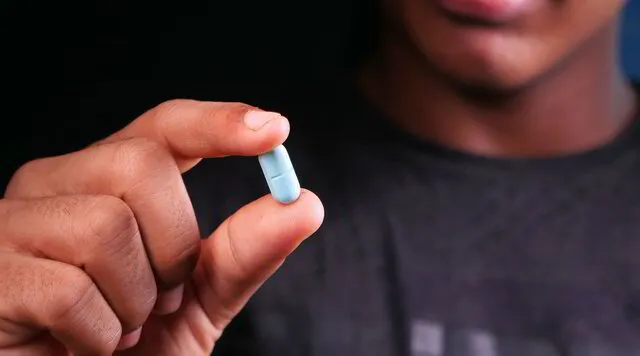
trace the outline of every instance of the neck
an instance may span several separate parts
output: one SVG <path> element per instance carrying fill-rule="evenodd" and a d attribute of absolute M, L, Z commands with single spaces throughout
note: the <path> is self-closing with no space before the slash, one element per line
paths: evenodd
<path fill-rule="evenodd" d="M 414 135 L 457 149 L 487 156 L 504 156 L 537 157 L 564 155 L 590 150 L 610 142 L 631 122 L 635 108 L 635 98 L 632 89 L 621 71 L 617 55 L 617 26 L 611 25 L 589 41 L 555 69 L 524 88 L 500 94 L 475 95 L 472 90 L 456 85 L 425 64 L 424 60 L 408 46 L 394 40 L 384 41 L 380 52 L 364 68 L 359 79 L 367 96 L 397 124 Z"/>

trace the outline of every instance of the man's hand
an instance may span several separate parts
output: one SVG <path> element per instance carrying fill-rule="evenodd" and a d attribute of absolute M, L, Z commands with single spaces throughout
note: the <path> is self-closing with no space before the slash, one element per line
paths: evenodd
<path fill-rule="evenodd" d="M 181 175 L 204 158 L 236 155 L 251 156 L 266 152 L 285 140 L 289 131 L 288 121 L 280 115 L 263 112 L 242 104 L 171 101 L 150 110 L 119 132 L 83 150 L 65 155 L 37 160 L 26 164 L 15 174 L 0 205 L 0 355 L 48 355 L 52 354 L 107 355 L 116 352 L 140 355 L 208 355 L 224 329 L 256 290 L 300 243 L 318 229 L 324 217 L 322 204 L 313 193 L 305 190 L 294 204 L 282 205 L 268 195 L 245 206 L 229 218 L 206 240 L 200 240 L 196 218 Z"/>

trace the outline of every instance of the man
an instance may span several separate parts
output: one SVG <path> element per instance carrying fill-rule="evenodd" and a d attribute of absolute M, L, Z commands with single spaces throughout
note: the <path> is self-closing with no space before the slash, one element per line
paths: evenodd
<path fill-rule="evenodd" d="M 0 345 L 9 354 L 38 354 L 66 348 L 81 354 L 111 353 L 115 348 L 126 354 L 207 354 L 216 342 L 217 355 L 637 355 L 640 348 L 640 205 L 640 131 L 637 94 L 621 72 L 617 58 L 617 18 L 625 1 L 573 0 L 382 0 L 379 44 L 355 74 L 351 85 L 301 95 L 280 112 L 294 119 L 287 145 L 302 185 L 316 192 L 304 191 L 296 203 L 284 206 L 267 197 L 248 203 L 266 192 L 255 158 L 212 159 L 195 166 L 201 157 L 254 156 L 282 143 L 290 132 L 287 119 L 237 104 L 172 101 L 147 112 L 123 130 L 82 151 L 28 163 L 13 177 L 2 205 Z M 212 236 L 200 244 L 192 201 L 201 231 Z M 226 328 L 258 286 L 262 285 L 241 314 Z M 187 170 L 188 197 L 179 174 Z M 282 264 L 278 273 L 262 284 Z"/>

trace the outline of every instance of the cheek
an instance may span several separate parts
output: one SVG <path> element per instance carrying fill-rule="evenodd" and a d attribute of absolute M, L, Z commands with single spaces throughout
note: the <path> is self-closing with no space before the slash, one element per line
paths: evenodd
<path fill-rule="evenodd" d="M 622 11 L 626 1 L 622 0 L 609 0 L 605 1 L 601 0 L 576 0 L 568 2 L 566 13 L 564 17 L 564 22 L 558 25 L 563 27 L 570 35 L 569 41 L 576 46 L 580 43 L 585 41 L 596 33 L 616 22 L 617 18 Z"/>

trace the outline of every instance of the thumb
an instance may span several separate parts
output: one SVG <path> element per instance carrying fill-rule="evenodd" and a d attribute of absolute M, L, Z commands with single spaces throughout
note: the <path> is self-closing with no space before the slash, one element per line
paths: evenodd
<path fill-rule="evenodd" d="M 230 217 L 204 242 L 202 252 L 194 278 L 197 296 L 211 323 L 215 330 L 215 339 L 219 338 L 223 330 L 265 280 L 271 276 L 297 246 L 319 228 L 324 218 L 324 209 L 318 197 L 310 191 L 303 190 L 298 200 L 288 205 L 281 204 L 270 196 L 263 197 L 245 206 Z"/>

